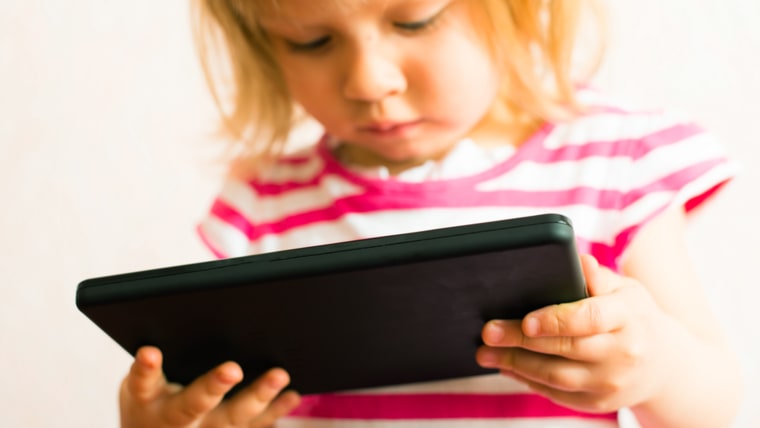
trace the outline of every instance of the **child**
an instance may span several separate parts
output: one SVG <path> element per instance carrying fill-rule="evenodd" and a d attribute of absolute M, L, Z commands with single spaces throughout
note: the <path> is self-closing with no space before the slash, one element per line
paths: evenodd
<path fill-rule="evenodd" d="M 230 56 L 233 90 L 229 101 L 213 86 L 230 132 L 241 142 L 224 188 L 198 231 L 219 258 L 548 212 L 561 212 L 573 220 L 591 297 L 578 302 L 539 309 L 521 320 L 492 320 L 483 327 L 483 346 L 472 355 L 484 367 L 499 369 L 501 374 L 454 380 L 304 397 L 293 391 L 281 393 L 289 381 L 286 371 L 274 368 L 227 401 L 221 397 L 244 376 L 237 363 L 224 363 L 185 388 L 165 384 L 159 349 L 141 348 L 119 394 L 124 427 L 169 426 L 412 426 L 618 426 L 618 411 L 628 407 L 643 426 L 713 427 L 729 425 L 738 404 L 738 368 L 710 313 L 686 254 L 684 235 L 687 214 L 731 178 L 732 171 L 719 148 L 701 129 L 673 114 L 630 111 L 584 87 L 589 82 L 574 73 L 577 25 L 587 3 L 558 0 L 199 0 L 197 4 L 202 31 L 201 46 L 211 83 L 217 81 L 208 64 L 213 52 L 208 40 L 221 40 Z M 313 117 L 326 131 L 317 143 L 293 151 L 284 145 L 300 117 Z"/>

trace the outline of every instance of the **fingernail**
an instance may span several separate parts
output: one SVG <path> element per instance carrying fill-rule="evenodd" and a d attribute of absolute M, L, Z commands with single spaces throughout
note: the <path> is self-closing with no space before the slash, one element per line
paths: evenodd
<path fill-rule="evenodd" d="M 484 335 L 489 343 L 497 343 L 502 341 L 505 336 L 505 332 L 502 326 L 496 321 L 492 321 L 487 323 Z"/>
<path fill-rule="evenodd" d="M 478 361 L 480 365 L 487 368 L 496 367 L 498 363 L 498 356 L 493 350 L 484 349 L 479 352 L 478 357 Z"/>
<path fill-rule="evenodd" d="M 270 372 L 270 376 L 268 380 L 268 384 L 272 389 L 276 389 L 278 390 L 283 388 L 289 383 L 289 379 L 288 375 L 284 372 Z"/>
<path fill-rule="evenodd" d="M 535 336 L 539 334 L 540 330 L 540 322 L 536 317 L 529 316 L 524 319 L 523 323 L 523 327 L 524 333 L 528 336 Z"/>

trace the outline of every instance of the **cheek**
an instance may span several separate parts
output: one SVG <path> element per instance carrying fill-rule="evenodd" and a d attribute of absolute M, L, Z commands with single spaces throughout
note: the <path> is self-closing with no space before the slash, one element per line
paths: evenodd
<path fill-rule="evenodd" d="M 319 97 L 326 93 L 328 88 L 327 72 L 312 62 L 296 58 L 286 54 L 282 54 L 277 57 L 278 66 L 283 73 L 284 81 L 292 97 L 299 103 L 308 103 L 309 98 Z"/>
<path fill-rule="evenodd" d="M 478 115 L 482 110 L 479 106 L 483 104 L 490 106 L 497 94 L 499 85 L 499 77 L 488 54 L 473 51 L 464 49 L 453 49 L 443 54 L 425 56 L 424 66 L 420 67 L 421 72 L 415 76 L 418 85 L 424 88 L 424 102 L 465 112 L 470 111 Z"/>
<path fill-rule="evenodd" d="M 336 96 L 336 90 L 330 86 L 328 81 L 323 81 L 316 78 L 317 77 L 313 75 L 308 78 L 301 77 L 285 79 L 293 101 L 301 107 L 310 116 L 327 129 L 330 133 L 337 134 L 344 124 L 345 118 L 345 109 L 338 96 Z"/>
<path fill-rule="evenodd" d="M 331 101 L 336 97 L 334 96 L 335 90 L 330 85 L 328 79 L 321 79 L 318 73 L 294 73 L 285 73 L 285 83 L 293 100 L 300 105 L 310 114 L 315 117 L 326 111 L 333 110 L 335 106 L 331 106 Z"/>
<path fill-rule="evenodd" d="M 319 88 L 319 85 L 315 84 L 315 77 L 313 74 L 309 75 L 305 75 L 295 72 L 285 72 L 284 75 L 286 85 L 291 95 L 295 100 L 300 102 L 305 99 L 315 96 L 315 88 Z M 291 70 L 295 70 L 295 68 L 291 68 Z"/>

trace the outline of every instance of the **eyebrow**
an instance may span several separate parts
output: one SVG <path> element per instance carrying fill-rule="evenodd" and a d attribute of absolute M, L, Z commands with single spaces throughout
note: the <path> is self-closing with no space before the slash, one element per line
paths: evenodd
<path fill-rule="evenodd" d="M 354 12 L 363 6 L 367 4 L 367 0 L 350 1 L 344 0 L 332 0 L 332 5 L 329 13 L 324 8 L 316 7 L 312 7 L 315 13 L 306 16 L 306 23 L 301 19 L 295 19 L 277 11 L 282 11 L 281 5 L 271 8 L 257 17 L 257 22 L 260 27 L 265 30 L 281 31 L 294 30 L 304 31 L 313 30 L 324 30 L 328 25 L 322 23 L 333 16 L 331 10 L 342 10 L 348 14 Z M 383 13 L 396 8 L 409 5 L 416 6 L 429 4 L 433 3 L 444 2 L 444 0 L 400 0 L 395 4 L 390 1 L 383 1 L 382 8 Z M 317 13 L 319 11 L 323 13 Z"/>

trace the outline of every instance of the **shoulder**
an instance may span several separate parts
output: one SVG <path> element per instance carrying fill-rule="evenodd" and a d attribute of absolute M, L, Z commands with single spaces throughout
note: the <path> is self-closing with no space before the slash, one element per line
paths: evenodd
<path fill-rule="evenodd" d="M 277 233 L 274 226 L 283 218 L 293 213 L 307 209 L 311 196 L 324 173 L 324 159 L 317 144 L 312 144 L 296 151 L 265 162 L 250 162 L 238 161 L 231 164 L 228 174 L 223 180 L 207 214 L 201 221 L 197 230 L 206 246 L 218 257 L 223 258 L 262 252 L 264 248 L 259 248 L 258 242 L 265 236 Z"/>
<path fill-rule="evenodd" d="M 586 107 L 586 112 L 573 121 L 567 124 L 567 133 L 579 135 L 591 142 L 615 142 L 618 152 L 613 154 L 627 156 L 633 165 L 639 165 L 638 173 L 642 174 L 648 172 L 665 174 L 701 166 L 706 169 L 716 166 L 732 167 L 725 148 L 717 138 L 686 113 L 676 109 L 642 107 L 612 99 L 597 91 L 587 89 L 579 94 Z"/>
<path fill-rule="evenodd" d="M 641 148 L 648 145 L 671 142 L 697 135 L 707 135 L 706 131 L 688 115 L 675 109 L 659 108 L 638 105 L 611 97 L 595 89 L 583 89 L 578 92 L 578 99 L 582 107 L 582 112 L 572 119 L 557 124 L 558 132 L 569 141 L 591 142 L 596 141 L 627 141 L 627 147 L 632 150 L 636 146 Z"/>
<path fill-rule="evenodd" d="M 317 142 L 289 153 L 267 160 L 248 161 L 244 160 L 232 161 L 225 181 L 234 182 L 245 182 L 253 185 L 260 184 L 279 184 L 291 182 L 304 182 L 312 179 L 321 173 L 324 167 L 325 160 L 321 153 L 321 148 Z"/>
<path fill-rule="evenodd" d="M 688 115 L 676 110 L 644 108 L 612 99 L 597 91 L 587 90 L 580 94 L 585 110 L 581 115 L 563 123 L 558 123 L 545 144 L 546 158 L 568 170 L 581 184 L 580 188 L 598 189 L 596 206 L 603 207 L 604 220 L 598 222 L 599 250 L 596 255 L 602 259 L 614 261 L 620 257 L 639 230 L 670 207 L 680 206 L 687 213 L 700 206 L 735 175 L 736 169 L 722 144 Z M 612 267 L 616 262 L 608 262 Z"/>
<path fill-rule="evenodd" d="M 544 145 L 548 148 L 555 148 L 578 153 L 585 159 L 589 157 L 594 159 L 605 158 L 619 162 L 624 160 L 629 165 L 647 165 L 641 172 L 647 172 L 652 165 L 660 174 L 703 162 L 725 162 L 727 158 L 725 148 L 714 136 L 686 113 L 673 109 L 643 107 L 613 99 L 596 90 L 585 89 L 580 91 L 578 97 L 583 107 L 582 112 L 572 119 L 554 124 L 554 129 Z"/>

